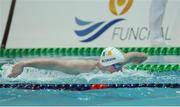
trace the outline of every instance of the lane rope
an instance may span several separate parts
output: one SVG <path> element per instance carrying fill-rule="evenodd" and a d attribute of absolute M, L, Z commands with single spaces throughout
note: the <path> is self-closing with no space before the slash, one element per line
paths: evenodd
<path fill-rule="evenodd" d="M 48 89 L 53 90 L 63 90 L 78 91 L 95 90 L 101 89 L 114 88 L 180 88 L 180 84 L 176 83 L 175 84 L 167 83 L 150 83 L 146 84 L 148 83 L 136 84 L 29 84 L 25 83 L 27 84 L 0 84 L 0 88 L 12 88 L 19 89 L 36 90 L 44 90 Z"/>
<path fill-rule="evenodd" d="M 5 49 L 1 48 L 0 51 L 0 57 L 7 58 L 32 57 L 41 57 L 48 56 L 52 57 L 63 56 L 100 56 L 100 55 L 104 48 L 23 48 L 18 49 L 14 48 L 10 49 Z M 133 48 L 117 48 L 120 49 L 125 53 L 130 52 L 143 52 L 150 56 L 158 55 L 159 56 L 171 55 L 178 56 L 180 55 L 180 47 L 156 47 L 158 48 L 148 47 L 141 48 L 135 47 L 131 47 Z"/>

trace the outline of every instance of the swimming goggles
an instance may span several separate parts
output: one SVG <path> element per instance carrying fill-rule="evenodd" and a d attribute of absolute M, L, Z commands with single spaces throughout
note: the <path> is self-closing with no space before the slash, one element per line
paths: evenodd
<path fill-rule="evenodd" d="M 116 70 L 120 70 L 122 68 L 122 64 L 116 63 L 118 64 L 113 64 L 112 67 Z"/>

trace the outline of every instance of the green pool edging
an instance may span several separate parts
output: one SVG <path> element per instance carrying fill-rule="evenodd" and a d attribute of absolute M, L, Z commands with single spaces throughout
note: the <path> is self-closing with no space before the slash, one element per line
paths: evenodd
<path fill-rule="evenodd" d="M 2 49 L 1 47 L 0 52 L 0 57 L 7 58 L 25 57 L 31 57 L 38 56 L 36 57 L 45 56 L 100 56 L 100 55 L 104 48 L 18 48 Z M 169 47 L 171 48 L 165 47 L 159 47 L 155 48 L 151 47 L 145 48 L 147 47 L 141 48 L 135 48 L 131 47 L 133 48 L 117 48 L 120 49 L 125 53 L 130 52 L 143 52 L 147 54 L 148 55 L 152 56 L 156 55 L 161 56 L 170 55 L 179 56 L 180 54 L 180 47 Z"/>
<path fill-rule="evenodd" d="M 176 71 L 180 71 L 180 65 L 176 64 L 129 64 L 131 65 L 126 65 L 128 66 L 124 67 L 130 70 L 141 70 L 149 72 L 165 72 Z M 0 64 L 0 70 L 2 70 L 2 64 Z"/>

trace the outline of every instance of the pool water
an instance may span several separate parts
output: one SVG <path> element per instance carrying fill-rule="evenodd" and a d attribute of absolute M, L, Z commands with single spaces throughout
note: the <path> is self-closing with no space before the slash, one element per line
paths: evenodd
<path fill-rule="evenodd" d="M 6 89 L 1 87 L 0 92 L 0 106 L 10 106 L 12 105 L 21 106 L 72 106 L 70 105 L 78 106 L 110 106 L 116 105 L 117 106 L 124 105 L 133 106 L 131 105 L 140 106 L 140 105 L 147 106 L 174 106 L 172 105 L 180 106 L 180 89 L 178 88 L 173 89 L 167 88 L 130 88 L 108 89 L 97 90 L 81 91 L 76 91 L 54 90 L 36 90 L 14 89 L 10 88 Z M 143 71 L 139 71 L 125 70 L 123 73 L 119 72 L 111 74 L 104 74 L 99 71 L 95 73 L 87 73 L 76 75 L 71 75 L 65 74 L 59 71 L 52 71 L 30 68 L 25 68 L 23 74 L 14 79 L 7 78 L 7 74 L 11 71 L 12 65 L 7 64 L 2 67 L 1 75 L 0 79 L 1 83 L 40 83 L 75 84 L 85 84 L 104 83 L 108 84 L 137 83 L 180 83 L 180 72 L 174 72 L 150 73 Z"/>

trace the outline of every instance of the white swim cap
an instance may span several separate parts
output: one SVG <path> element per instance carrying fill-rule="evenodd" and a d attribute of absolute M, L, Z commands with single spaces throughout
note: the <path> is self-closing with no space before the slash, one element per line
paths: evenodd
<path fill-rule="evenodd" d="M 100 61 L 101 65 L 105 66 L 109 66 L 117 63 L 122 62 L 125 60 L 123 53 L 119 50 L 115 48 L 111 47 L 107 47 L 109 48 L 104 49 L 101 54 L 100 59 Z"/>

